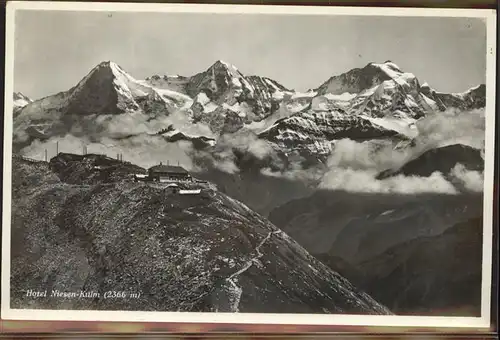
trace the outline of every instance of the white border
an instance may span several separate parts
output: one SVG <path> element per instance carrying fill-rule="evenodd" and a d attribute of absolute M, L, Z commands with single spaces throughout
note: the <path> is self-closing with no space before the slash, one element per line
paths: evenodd
<path fill-rule="evenodd" d="M 487 26 L 487 67 L 486 88 L 487 94 L 486 107 L 485 156 L 494 155 L 495 114 L 496 42 L 496 12 L 492 10 L 391 8 L 363 8 L 347 7 L 228 5 L 119 3 L 57 2 L 21 1 L 23 2 L 7 2 L 6 33 L 5 103 L 3 187 L 2 270 L 1 312 L 3 320 L 99 321 L 144 322 L 228 323 L 247 324 L 339 325 L 348 326 L 395 326 L 399 327 L 490 328 L 491 293 L 493 201 L 494 175 L 494 157 L 486 157 L 484 177 L 484 219 L 481 317 L 440 317 L 404 316 L 284 314 L 218 313 L 145 312 L 111 311 L 10 310 L 10 259 L 11 175 L 13 91 L 14 49 L 14 15 L 16 10 L 104 11 L 121 12 L 229 13 L 238 14 L 327 15 L 435 17 L 463 17 L 484 18 Z"/>

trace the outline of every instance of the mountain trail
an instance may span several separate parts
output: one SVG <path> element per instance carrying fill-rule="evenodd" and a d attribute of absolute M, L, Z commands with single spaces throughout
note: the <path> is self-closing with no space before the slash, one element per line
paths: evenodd
<path fill-rule="evenodd" d="M 242 288 L 237 285 L 235 281 L 235 278 L 240 275 L 246 271 L 255 263 L 257 263 L 258 259 L 264 255 L 260 252 L 260 248 L 270 239 L 273 234 L 278 234 L 282 231 L 272 231 L 267 234 L 254 250 L 258 255 L 253 257 L 245 263 L 243 267 L 229 276 L 226 280 L 231 286 L 235 291 L 232 293 L 237 293 L 238 298 L 234 301 L 231 307 L 231 312 L 238 312 L 239 302 L 241 298 L 242 292 Z"/>

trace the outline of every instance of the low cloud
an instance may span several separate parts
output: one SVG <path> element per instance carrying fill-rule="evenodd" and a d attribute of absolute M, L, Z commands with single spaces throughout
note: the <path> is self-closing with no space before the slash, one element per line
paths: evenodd
<path fill-rule="evenodd" d="M 235 151 L 251 156 L 260 161 L 264 160 L 270 157 L 272 161 L 278 164 L 280 161 L 271 145 L 267 142 L 258 138 L 256 134 L 250 131 L 247 130 L 221 136 L 214 147 L 207 151 L 193 150 L 192 156 L 200 166 L 207 168 L 215 168 L 221 171 L 232 174 L 240 172 L 237 162 Z"/>
<path fill-rule="evenodd" d="M 154 127 L 155 124 L 147 121 L 147 117 L 143 114 L 138 112 L 133 112 L 131 113 L 127 113 L 116 115 L 98 115 L 90 119 L 91 123 L 101 126 L 102 129 L 97 137 L 110 138 L 123 138 L 128 136 L 149 133 L 156 133 L 159 129 Z M 89 130 L 86 125 L 82 132 L 84 134 L 88 134 Z M 75 135 L 75 127 L 70 132 Z"/>
<path fill-rule="evenodd" d="M 468 190 L 475 191 L 482 191 L 483 183 L 483 173 L 466 170 L 462 165 L 457 165 L 450 174 L 433 173 L 429 178 L 398 176 L 381 180 L 376 179 L 377 174 L 384 170 L 397 168 L 426 151 L 433 148 L 458 143 L 472 146 L 484 151 L 485 110 L 475 110 L 468 112 L 449 111 L 434 113 L 416 122 L 416 126 L 419 133 L 411 145 L 396 149 L 391 141 L 376 141 L 358 142 L 346 139 L 334 142 L 333 150 L 325 164 L 304 169 L 299 161 L 285 165 L 269 142 L 258 138 L 257 134 L 249 129 L 244 129 L 221 137 L 213 149 L 207 150 L 198 150 L 188 141 L 171 143 L 155 133 L 171 125 L 187 135 L 198 136 L 215 137 L 209 127 L 202 123 L 193 124 L 188 113 L 179 111 L 167 116 L 149 117 L 141 113 L 130 113 L 119 115 L 103 115 L 96 117 L 85 117 L 73 123 L 69 133 L 60 138 L 53 138 L 43 141 L 35 141 L 21 152 L 27 156 L 38 159 L 44 159 L 44 152 L 47 148 L 49 158 L 55 156 L 55 142 L 59 139 L 59 151 L 81 154 L 85 144 L 89 153 L 102 153 L 114 158 L 119 153 L 123 154 L 123 159 L 147 168 L 161 161 L 165 163 L 180 164 L 190 171 L 199 171 L 212 168 L 231 174 L 239 172 L 234 150 L 251 155 L 265 164 L 269 162 L 261 171 L 262 175 L 287 178 L 291 180 L 320 185 L 321 189 L 342 190 L 357 192 L 404 193 L 406 194 L 431 192 L 453 194 L 458 192 L 455 188 L 444 176 L 450 176 Z"/>
<path fill-rule="evenodd" d="M 210 138 L 215 138 L 215 135 L 208 125 L 201 122 L 193 123 L 192 118 L 189 113 L 182 111 L 177 111 L 162 119 L 159 119 L 158 122 L 163 126 L 170 124 L 175 128 L 183 132 L 184 134 L 192 136 L 204 136 Z"/>
<path fill-rule="evenodd" d="M 292 181 L 299 181 L 309 185 L 317 185 L 321 180 L 325 173 L 325 169 L 319 166 L 317 167 L 305 169 L 302 168 L 298 165 L 282 171 L 274 171 L 269 168 L 265 168 L 260 171 L 262 175 L 273 177 L 277 177 L 286 179 Z"/>
<path fill-rule="evenodd" d="M 484 188 L 484 173 L 476 171 L 471 171 L 467 169 L 462 164 L 458 164 L 451 170 L 450 174 L 454 179 L 458 181 L 468 190 L 474 192 L 482 192 Z"/>
<path fill-rule="evenodd" d="M 350 168 L 359 171 L 365 170 L 382 171 L 390 168 L 399 167 L 413 157 L 413 150 L 407 148 L 399 149 L 395 149 L 391 142 L 374 143 L 373 141 L 363 142 L 358 142 L 348 139 L 343 139 L 334 143 L 333 149 L 327 163 L 329 168 Z"/>
<path fill-rule="evenodd" d="M 381 180 L 375 178 L 381 171 L 392 168 L 397 168 L 413 157 L 414 150 L 407 148 L 395 151 L 392 144 L 386 143 L 375 144 L 371 142 L 356 142 L 345 138 L 335 143 L 332 153 L 328 160 L 328 170 L 320 180 L 319 189 L 338 190 L 361 193 L 396 193 L 400 194 L 433 193 L 454 194 L 458 193 L 453 185 L 444 178 L 443 174 L 436 172 L 429 177 L 407 176 L 401 175 Z"/>
<path fill-rule="evenodd" d="M 340 190 L 361 193 L 385 193 L 389 194 L 393 193 L 404 194 L 431 193 L 454 194 L 458 193 L 453 185 L 445 179 L 441 173 L 437 172 L 428 177 L 421 177 L 413 176 L 407 177 L 402 175 L 378 181 L 375 177 L 378 172 L 365 170 L 364 171 L 351 169 L 333 168 L 325 174 L 321 181 L 319 188 L 331 190 Z"/>
<path fill-rule="evenodd" d="M 242 152 L 247 152 L 251 154 L 259 159 L 263 159 L 266 157 L 275 154 L 274 150 L 270 144 L 266 141 L 258 138 L 256 134 L 251 131 L 247 130 L 241 130 L 231 134 L 222 135 L 217 144 L 218 148 L 229 150 L 236 149 Z"/>
<path fill-rule="evenodd" d="M 480 149 L 484 148 L 485 128 L 485 109 L 476 109 L 478 110 L 466 111 L 449 110 L 444 112 L 438 112 L 430 114 L 426 117 L 417 121 L 416 126 L 419 133 L 416 139 L 417 147 L 423 151 L 433 148 L 459 143 Z"/>

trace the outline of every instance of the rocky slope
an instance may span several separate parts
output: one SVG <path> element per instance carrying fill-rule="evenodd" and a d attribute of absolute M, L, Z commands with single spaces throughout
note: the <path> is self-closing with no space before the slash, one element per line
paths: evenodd
<path fill-rule="evenodd" d="M 273 126 L 259 134 L 260 138 L 268 140 L 275 145 L 277 150 L 285 150 L 286 154 L 296 153 L 306 158 L 318 158 L 324 160 L 332 151 L 335 141 L 346 138 L 360 142 L 368 140 L 387 139 L 393 139 L 398 142 L 405 138 L 396 131 L 388 129 L 378 125 L 373 124 L 370 120 L 360 116 L 351 115 L 339 108 L 327 112 L 323 111 L 313 111 L 296 113 L 288 117 L 278 120 Z"/>
<path fill-rule="evenodd" d="M 114 162 L 91 155 L 78 157 L 61 154 L 50 163 L 29 161 L 13 157 L 13 176 L 11 304 L 13 308 L 90 309 L 101 310 L 259 312 L 389 314 L 387 309 L 353 286 L 349 282 L 314 258 L 274 225 L 239 202 L 208 186 L 198 195 L 181 195 L 169 193 L 160 185 L 131 182 L 121 175 L 100 183 L 97 176 L 81 176 L 95 166 L 110 166 Z M 89 298 L 26 298 L 26 289 L 68 292 L 100 292 L 100 296 Z M 109 290 L 140 293 L 140 297 L 104 299 L 103 293 Z M 124 172 L 137 170 L 124 165 Z"/>

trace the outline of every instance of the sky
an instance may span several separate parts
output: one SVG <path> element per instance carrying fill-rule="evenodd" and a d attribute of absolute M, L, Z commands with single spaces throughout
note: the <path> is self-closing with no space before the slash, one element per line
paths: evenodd
<path fill-rule="evenodd" d="M 67 90 L 73 86 L 101 61 L 112 60 L 135 78 L 140 79 L 156 74 L 177 74 L 188 76 L 205 70 L 217 60 L 223 60 L 236 66 L 243 74 L 264 76 L 274 79 L 288 88 L 303 91 L 317 87 L 330 77 L 373 62 L 394 61 L 403 71 L 415 74 L 421 83 L 427 82 L 439 92 L 461 92 L 486 81 L 486 26 L 480 19 L 416 17 L 319 16 L 266 14 L 162 13 L 39 11 L 18 10 L 15 17 L 14 90 L 35 99 Z"/>

